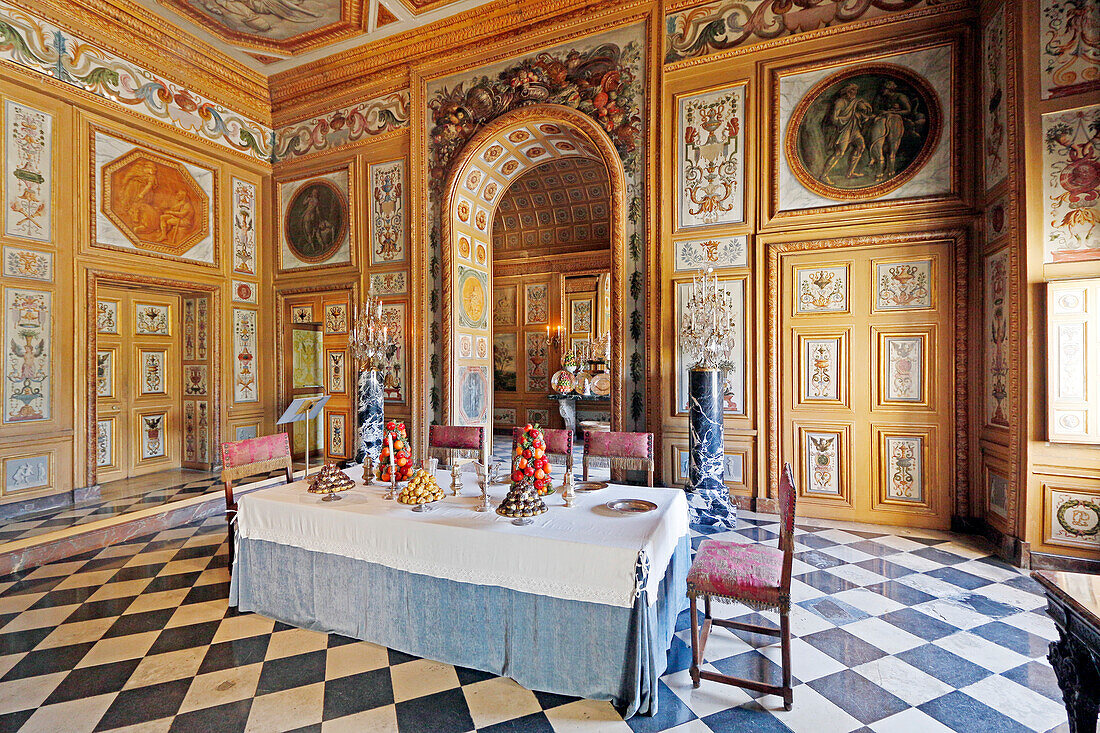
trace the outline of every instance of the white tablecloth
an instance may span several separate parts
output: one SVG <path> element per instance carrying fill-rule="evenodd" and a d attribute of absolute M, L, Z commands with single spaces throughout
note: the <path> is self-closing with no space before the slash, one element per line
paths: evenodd
<path fill-rule="evenodd" d="M 358 485 L 340 494 L 342 500 L 329 502 L 307 492 L 305 482 L 262 489 L 240 497 L 236 528 L 241 539 L 268 541 L 319 552 L 342 555 L 413 573 L 578 601 L 632 608 L 638 591 L 655 589 L 680 539 L 688 533 L 687 504 L 682 490 L 615 485 L 591 493 L 578 493 L 574 508 L 566 508 L 559 494 L 544 498 L 550 510 L 522 528 L 493 512 L 475 513 L 481 497 L 473 474 L 462 474 L 463 489 L 459 497 L 450 496 L 450 474 L 440 471 L 436 477 L 448 496 L 426 513 L 413 512 L 410 506 L 382 499 L 384 485 L 362 486 L 360 466 L 345 470 Z M 622 498 L 645 498 L 659 505 L 657 511 L 627 516 L 607 509 L 604 503 Z M 505 495 L 508 486 L 489 486 L 494 508 Z M 649 592 L 651 604 L 659 594 Z"/>

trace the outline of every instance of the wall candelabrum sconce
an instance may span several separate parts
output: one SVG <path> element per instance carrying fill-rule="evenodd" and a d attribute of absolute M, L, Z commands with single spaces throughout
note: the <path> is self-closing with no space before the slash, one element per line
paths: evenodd
<path fill-rule="evenodd" d="M 688 375 L 689 421 L 689 470 L 688 483 L 690 520 L 695 523 L 736 527 L 736 512 L 724 483 L 724 443 L 723 410 L 724 372 L 735 367 L 732 361 L 736 339 L 736 307 L 732 293 L 720 287 L 717 276 L 711 268 L 694 277 L 680 326 L 680 342 L 686 364 L 691 364 Z"/>
<path fill-rule="evenodd" d="M 369 484 L 382 447 L 384 419 L 384 389 L 391 376 L 383 377 L 380 371 L 396 353 L 397 344 L 382 318 L 382 302 L 380 298 L 368 294 L 366 300 L 356 308 L 353 325 L 348 341 L 350 353 L 359 370 L 357 402 L 358 422 L 358 447 L 356 457 L 357 462 L 364 464 L 364 481 Z"/>

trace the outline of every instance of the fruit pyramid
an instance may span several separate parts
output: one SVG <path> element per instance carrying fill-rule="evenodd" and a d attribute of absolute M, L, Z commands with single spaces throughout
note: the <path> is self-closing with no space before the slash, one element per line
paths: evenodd
<path fill-rule="evenodd" d="M 515 518 L 531 517 L 547 512 L 547 507 L 540 497 L 551 490 L 551 481 L 548 461 L 545 456 L 545 444 L 544 435 L 539 427 L 528 424 L 515 445 L 513 453 L 511 481 L 509 492 L 497 510 L 499 515 Z"/>
<path fill-rule="evenodd" d="M 400 482 L 407 479 L 413 468 L 411 460 L 406 428 L 403 422 L 390 421 L 386 423 L 379 463 L 380 479 L 388 483 L 391 479 L 391 467 L 396 464 L 396 480 Z M 389 436 L 392 436 L 393 459 L 391 461 Z"/>
<path fill-rule="evenodd" d="M 444 492 L 437 482 L 435 477 L 423 468 L 419 468 L 412 476 L 408 484 L 398 494 L 397 501 L 404 504 L 422 504 L 440 500 L 444 498 Z"/>

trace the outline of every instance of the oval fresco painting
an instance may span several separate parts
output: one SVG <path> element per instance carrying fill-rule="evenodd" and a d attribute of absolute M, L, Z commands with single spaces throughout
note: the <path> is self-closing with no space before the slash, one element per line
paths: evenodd
<path fill-rule="evenodd" d="M 304 262 L 316 263 L 329 259 L 340 247 L 346 238 L 348 229 L 348 210 L 346 198 L 336 185 L 326 180 L 321 179 L 308 182 L 295 191 L 290 200 L 284 219 L 284 234 L 288 246 L 294 256 Z"/>
<path fill-rule="evenodd" d="M 880 64 L 849 69 L 827 77 L 810 89 L 796 107 L 787 128 L 785 150 L 793 174 L 805 187 L 822 196 L 843 200 L 875 198 L 894 190 L 910 180 L 927 162 L 938 144 L 942 128 L 941 106 L 934 90 L 921 76 L 900 66 Z"/>
<path fill-rule="evenodd" d="M 484 274 L 469 268 L 459 267 L 459 279 L 460 301 L 462 308 L 460 315 L 460 326 L 479 329 L 485 327 L 487 311 L 487 297 L 485 281 L 488 277 Z"/>

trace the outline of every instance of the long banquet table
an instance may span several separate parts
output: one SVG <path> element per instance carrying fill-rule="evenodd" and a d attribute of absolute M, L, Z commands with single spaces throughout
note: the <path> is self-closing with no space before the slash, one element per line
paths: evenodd
<path fill-rule="evenodd" d="M 436 474 L 448 496 L 423 514 L 383 497 L 384 485 L 362 486 L 360 466 L 345 470 L 358 484 L 330 503 L 306 491 L 305 481 L 259 490 L 240 498 L 229 604 L 304 628 L 343 634 L 413 655 L 510 677 L 528 689 L 611 701 L 624 716 L 656 713 L 658 680 L 665 669 L 677 615 L 686 605 L 686 576 L 691 562 L 686 501 L 682 490 L 613 485 L 594 492 L 578 494 L 574 508 L 565 508 L 558 494 L 545 498 L 551 509 L 523 528 L 492 512 L 474 512 L 481 496 L 473 474 L 462 474 L 463 489 L 459 497 L 451 497 L 449 473 Z M 659 508 L 644 514 L 622 515 L 605 508 L 605 503 L 617 498 L 647 498 Z M 504 497 L 507 486 L 490 486 L 494 506 Z"/>

